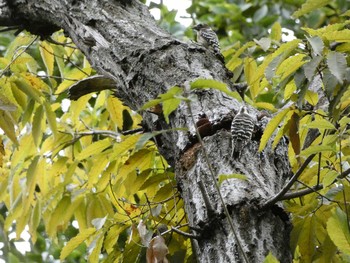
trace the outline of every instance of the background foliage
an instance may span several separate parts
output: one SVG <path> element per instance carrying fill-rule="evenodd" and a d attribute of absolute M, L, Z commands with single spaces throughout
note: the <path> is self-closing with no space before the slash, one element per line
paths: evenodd
<path fill-rule="evenodd" d="M 153 234 L 159 234 L 158 229 L 176 227 L 187 232 L 186 219 L 182 201 L 177 191 L 173 171 L 159 153 L 148 135 L 126 132 L 140 127 L 141 115 L 130 110 L 107 91 L 87 95 L 76 101 L 68 101 L 66 90 L 73 84 L 95 73 L 79 50 L 60 32 L 56 32 L 51 38 L 66 45 L 58 45 L 39 40 L 24 31 L 14 38 L 11 32 L 0 35 L 1 54 L 0 61 L 0 126 L 2 130 L 0 153 L 0 181 L 2 257 L 8 262 L 53 262 L 60 258 L 68 262 L 104 261 L 145 262 L 146 245 Z M 315 156 L 290 191 L 297 192 L 315 187 L 310 194 L 285 201 L 285 206 L 292 218 L 291 248 L 296 262 L 350 262 L 349 199 L 350 147 L 349 126 L 349 66 L 350 39 L 348 1 L 226 1 L 216 0 L 194 1 L 188 11 L 193 21 L 209 23 L 219 35 L 228 68 L 234 72 L 233 81 L 247 81 L 246 102 L 259 109 L 267 111 L 272 117 L 261 140 L 262 151 L 271 137 L 275 146 L 282 137 L 288 137 L 290 162 L 294 173 L 308 156 Z M 165 236 L 171 262 L 192 261 L 190 241 L 179 234 L 169 231 Z M 176 36 L 186 39 L 193 39 L 193 32 L 174 20 L 177 11 L 169 11 L 164 5 L 151 2 L 150 8 L 159 8 L 161 12 L 160 25 Z M 24 229 L 30 233 L 31 251 L 23 255 L 14 247 Z M 273 255 L 269 255 L 265 262 L 274 262 Z"/>

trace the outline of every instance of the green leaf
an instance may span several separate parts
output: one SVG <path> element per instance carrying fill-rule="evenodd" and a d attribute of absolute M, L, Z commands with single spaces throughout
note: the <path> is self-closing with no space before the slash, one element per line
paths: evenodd
<path fill-rule="evenodd" d="M 331 72 L 337 79 L 342 85 L 343 81 L 343 80 L 345 76 L 346 70 L 347 65 L 346 58 L 344 55 L 344 54 L 332 51 L 328 53 L 327 60 L 327 64 Z"/>
<path fill-rule="evenodd" d="M 63 248 L 60 255 L 60 260 L 62 261 L 76 248 L 83 242 L 97 231 L 93 228 L 89 228 L 82 231 L 76 236 L 69 241 L 67 243 Z"/>
<path fill-rule="evenodd" d="M 237 92 L 233 92 L 230 90 L 228 88 L 226 84 L 222 82 L 211 79 L 198 79 L 191 83 L 191 89 L 193 89 L 212 88 L 220 91 L 231 97 L 236 99 L 240 101 L 242 100 L 240 96 Z"/>
<path fill-rule="evenodd" d="M 346 116 L 345 116 L 341 118 L 339 122 L 340 128 L 343 129 L 347 127 L 347 126 L 350 122 L 350 117 Z"/>
<path fill-rule="evenodd" d="M 169 124 L 169 115 L 178 108 L 179 104 L 181 103 L 181 99 L 175 98 L 171 99 L 169 99 L 163 102 L 163 114 L 166 122 Z"/>
<path fill-rule="evenodd" d="M 242 174 L 238 174 L 234 173 L 235 174 L 220 174 L 218 177 L 218 182 L 220 186 L 223 182 L 224 181 L 228 179 L 232 179 L 235 178 L 233 179 L 247 180 L 247 176 Z"/>
<path fill-rule="evenodd" d="M 312 48 L 314 52 L 317 56 L 322 56 L 322 53 L 324 48 L 324 44 L 321 38 L 317 36 L 313 36 L 315 37 L 306 37 Z"/>
<path fill-rule="evenodd" d="M 271 252 L 271 250 L 264 260 L 263 263 L 278 263 L 281 261 L 277 260 L 277 259 Z"/>
<path fill-rule="evenodd" d="M 279 125 L 285 116 L 290 110 L 289 108 L 288 108 L 281 111 L 275 116 L 273 117 L 267 125 L 265 129 L 260 142 L 259 151 L 262 151 L 265 147 L 268 141 Z"/>
<path fill-rule="evenodd" d="M 329 219 L 327 223 L 327 230 L 328 234 L 333 242 L 338 248 L 340 251 L 346 254 L 350 255 L 350 240 L 349 223 L 347 219 L 346 213 L 343 211 L 338 207 L 336 207 L 333 211 L 332 215 Z"/>
<path fill-rule="evenodd" d="M 183 93 L 183 89 L 179 87 L 175 86 L 171 88 L 165 93 L 159 95 L 157 99 L 152 100 L 144 104 L 140 109 L 140 110 L 144 110 L 157 105 L 167 100 L 177 98 L 177 96 Z"/>
<path fill-rule="evenodd" d="M 294 12 L 292 16 L 295 18 L 297 18 L 305 14 L 307 14 L 328 4 L 332 1 L 330 0 L 307 0 L 302 6 L 300 9 L 295 12 Z"/>
<path fill-rule="evenodd" d="M 339 174 L 337 171 L 331 170 L 327 172 L 322 181 L 322 182 L 324 186 L 325 187 L 326 187 L 332 184 Z"/>
<path fill-rule="evenodd" d="M 325 119 L 320 119 L 318 120 L 310 122 L 312 123 L 306 124 L 306 127 L 311 128 L 317 128 L 321 130 L 324 129 L 335 129 L 335 127 L 332 123 Z"/>
<path fill-rule="evenodd" d="M 301 152 L 301 155 L 304 156 L 309 156 L 316 153 L 325 152 L 336 152 L 335 146 L 325 145 L 314 145 L 310 146 L 306 149 Z"/>
<path fill-rule="evenodd" d="M 305 64 L 303 65 L 304 73 L 306 77 L 311 82 L 315 75 L 315 72 L 320 63 L 323 59 L 323 57 L 321 56 L 317 56 Z"/>

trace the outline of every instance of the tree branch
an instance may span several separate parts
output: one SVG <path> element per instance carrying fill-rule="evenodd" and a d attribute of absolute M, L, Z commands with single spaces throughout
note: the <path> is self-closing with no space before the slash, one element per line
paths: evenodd
<path fill-rule="evenodd" d="M 299 197 L 305 196 L 306 195 L 317 191 L 323 189 L 323 185 L 321 184 L 320 184 L 309 188 L 294 192 L 290 193 L 287 193 L 282 196 L 279 200 L 288 200 L 293 199 Z"/>
<path fill-rule="evenodd" d="M 314 157 L 317 154 L 312 154 L 307 158 L 303 164 L 298 170 L 291 178 L 289 181 L 282 189 L 279 193 L 265 203 L 261 208 L 264 209 L 268 208 L 275 204 L 277 202 L 281 200 L 282 200 L 283 197 L 292 186 L 294 183 L 299 177 Z"/>

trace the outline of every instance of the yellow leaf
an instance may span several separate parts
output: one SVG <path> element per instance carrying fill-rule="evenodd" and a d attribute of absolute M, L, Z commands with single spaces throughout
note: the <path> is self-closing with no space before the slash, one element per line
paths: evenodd
<path fill-rule="evenodd" d="M 105 168 L 109 161 L 106 155 L 107 154 L 99 154 L 101 155 L 94 156 L 94 164 L 90 169 L 88 181 L 87 188 L 91 188 L 92 187 L 97 183 L 102 172 Z"/>
<path fill-rule="evenodd" d="M 48 42 L 44 41 L 41 41 L 39 45 L 40 54 L 46 68 L 48 77 L 53 75 L 54 63 L 54 52 L 51 46 Z"/>
<path fill-rule="evenodd" d="M 107 99 L 107 109 L 111 117 L 112 121 L 116 124 L 119 129 L 122 129 L 123 125 L 123 111 L 125 107 L 122 103 L 121 101 L 116 98 L 109 96 Z"/>
<path fill-rule="evenodd" d="M 29 210 L 31 207 L 32 203 L 34 199 L 34 194 L 35 188 L 37 181 L 38 171 L 37 173 L 37 168 L 40 156 L 36 156 L 31 162 L 27 171 L 26 178 L 26 191 L 25 198 L 23 201 L 23 213 L 26 214 Z"/>
<path fill-rule="evenodd" d="M 30 217 L 29 228 L 29 232 L 31 235 L 31 239 L 33 243 L 35 243 L 37 239 L 37 229 L 40 223 L 41 215 L 41 203 L 39 199 L 37 199 L 35 205 L 33 210 L 32 208 L 31 219 Z"/>
<path fill-rule="evenodd" d="M 348 222 L 346 214 L 338 207 L 333 210 L 333 212 L 332 217 L 328 219 L 327 226 L 327 230 L 328 234 L 333 242 L 337 247 L 340 251 L 348 255 L 350 255 L 350 241 L 349 222 Z"/>
<path fill-rule="evenodd" d="M 50 92 L 50 88 L 43 80 L 36 76 L 32 75 L 28 73 L 26 74 L 21 74 L 22 77 L 29 83 L 30 83 L 31 87 L 41 92 L 51 93 Z"/>
<path fill-rule="evenodd" d="M 252 83 L 253 77 L 256 72 L 257 68 L 257 64 L 255 60 L 253 58 L 249 58 L 249 57 L 244 60 L 244 70 L 245 78 L 248 84 L 251 85 Z"/>
<path fill-rule="evenodd" d="M 281 26 L 279 22 L 275 22 L 272 27 L 271 30 L 270 38 L 275 41 L 279 42 L 281 40 L 282 32 Z"/>
<path fill-rule="evenodd" d="M 22 214 L 22 193 L 19 194 L 19 195 L 15 197 L 15 199 L 11 204 L 11 208 L 10 206 L 9 212 L 5 220 L 4 227 L 5 230 L 9 230 L 9 229 L 13 223 L 13 221 L 20 217 Z"/>
<path fill-rule="evenodd" d="M 330 0 L 307 0 L 301 7 L 300 9 L 294 12 L 292 16 L 295 18 L 297 18 L 305 14 L 307 14 L 328 4 L 332 1 Z"/>
<path fill-rule="evenodd" d="M 104 233 L 101 233 L 95 237 L 92 243 L 94 246 L 92 251 L 88 258 L 89 258 L 89 262 L 99 262 L 99 258 L 101 251 L 102 246 L 104 242 Z M 92 248 L 93 247 L 89 247 L 90 251 Z"/>
<path fill-rule="evenodd" d="M 52 238 L 54 238 L 57 232 L 57 230 L 64 230 L 63 225 L 68 222 L 63 222 L 63 218 L 71 202 L 70 201 L 70 197 L 66 196 L 64 196 L 59 202 L 54 210 L 51 215 L 49 220 L 46 225 L 47 234 Z"/>
<path fill-rule="evenodd" d="M 89 228 L 82 231 L 76 236 L 69 241 L 67 243 L 63 248 L 60 255 L 60 260 L 64 260 L 69 254 L 83 242 L 96 232 L 95 228 Z"/>
<path fill-rule="evenodd" d="M 286 115 L 284 119 L 284 123 L 278 130 L 278 131 L 275 136 L 274 140 L 272 144 L 272 148 L 275 148 L 279 142 L 282 137 L 282 136 L 286 134 L 290 126 L 290 120 L 295 112 L 296 111 L 289 111 Z"/>
<path fill-rule="evenodd" d="M 291 41 L 281 45 L 275 52 L 269 55 L 265 58 L 263 62 L 258 68 L 253 80 L 253 83 L 260 80 L 263 76 L 265 72 L 266 69 L 269 65 L 274 59 L 282 54 L 286 56 L 295 49 L 299 45 L 300 41 L 301 40 L 293 40 Z"/>
<path fill-rule="evenodd" d="M 125 154 L 125 152 L 133 150 L 136 144 L 142 135 L 140 134 L 133 134 L 135 135 L 128 136 L 124 138 L 123 137 L 123 141 L 119 143 L 114 143 L 113 147 L 113 151 L 111 155 L 109 156 L 109 160 L 111 160 L 111 161 L 115 159 L 121 155 Z"/>
<path fill-rule="evenodd" d="M 277 115 L 273 117 L 267 125 L 263 134 L 260 142 L 259 151 L 262 151 L 265 147 L 268 141 L 271 137 L 273 133 L 281 122 L 285 116 L 290 110 L 291 109 L 287 108 L 278 113 Z"/>
<path fill-rule="evenodd" d="M 21 33 L 16 37 L 6 49 L 5 58 L 12 60 L 15 55 L 19 52 L 26 48 L 28 44 L 29 44 L 34 40 L 35 36 Z"/>
<path fill-rule="evenodd" d="M 56 118 L 56 114 L 52 111 L 51 106 L 47 101 L 43 101 L 43 104 L 47 119 L 48 123 L 55 138 L 57 137 L 57 129 Z"/>
<path fill-rule="evenodd" d="M 79 153 L 76 157 L 77 160 L 82 160 L 87 158 L 92 155 L 98 154 L 100 153 L 108 147 L 112 145 L 110 140 L 109 138 L 105 138 L 107 139 L 100 140 L 93 143 L 88 146 Z"/>
<path fill-rule="evenodd" d="M 4 132 L 9 139 L 15 144 L 17 145 L 18 143 L 15 130 L 15 122 L 10 114 L 6 111 L 0 110 L 0 127 Z"/>
<path fill-rule="evenodd" d="M 293 229 L 291 233 L 291 243 L 293 248 L 294 248 L 299 245 L 299 249 L 303 257 L 304 262 L 312 262 L 311 258 L 315 251 L 317 243 L 316 240 L 316 236 L 314 231 L 315 225 L 315 221 L 314 216 L 308 216 L 300 220 L 296 223 L 293 223 Z"/>
<path fill-rule="evenodd" d="M 43 95 L 39 90 L 35 89 L 27 79 L 24 78 L 26 77 L 20 78 L 14 77 L 13 80 L 14 84 L 23 92 L 27 95 L 34 99 L 37 102 L 41 104 L 43 100 L 43 98 L 42 100 Z"/>
<path fill-rule="evenodd" d="M 32 134 L 35 145 L 38 146 L 41 141 L 42 132 L 42 128 L 43 114 L 43 109 L 42 105 L 39 105 L 34 114 L 32 126 Z"/>
<path fill-rule="evenodd" d="M 78 222 L 80 232 L 88 228 L 87 218 L 86 213 L 86 201 L 85 203 L 83 199 L 79 206 L 75 209 L 74 214 L 75 220 L 79 221 Z"/>
<path fill-rule="evenodd" d="M 307 62 L 308 61 L 303 61 L 303 60 L 306 55 L 302 54 L 297 54 L 286 59 L 279 65 L 276 71 L 276 75 L 281 75 L 281 82 L 291 74 L 297 71 L 301 66 Z"/>
<path fill-rule="evenodd" d="M 274 112 L 276 111 L 276 109 L 273 104 L 265 102 L 258 102 L 254 103 L 254 106 L 261 109 L 264 109 Z"/>
<path fill-rule="evenodd" d="M 24 160 L 30 158 L 35 154 L 36 150 L 36 148 L 34 144 L 32 135 L 31 134 L 27 134 L 22 137 L 21 138 L 19 143 L 20 147 L 15 150 L 12 156 L 11 169 L 17 170 L 16 166 L 24 162 Z"/>
<path fill-rule="evenodd" d="M 78 124 L 76 123 L 81 123 L 79 118 L 82 112 L 87 108 L 88 102 L 92 95 L 93 94 L 88 94 L 86 95 L 81 97 L 76 101 L 71 101 L 71 106 L 70 104 L 69 113 L 71 114 L 72 122 L 77 126 Z M 88 123 L 87 124 L 88 126 Z"/>
<path fill-rule="evenodd" d="M 109 229 L 105 239 L 104 246 L 108 254 L 109 254 L 115 249 L 115 245 L 117 241 L 119 236 L 125 229 L 129 227 L 128 225 L 124 224 L 117 224 L 115 225 L 114 225 Z"/>
<path fill-rule="evenodd" d="M 56 94 L 59 94 L 63 92 L 68 88 L 79 80 L 84 79 L 82 78 L 87 77 L 89 76 L 80 70 L 82 69 L 73 68 L 73 69 L 66 73 L 65 76 L 66 79 L 57 87 Z M 75 79 L 73 80 L 67 80 L 69 79 Z"/>
<path fill-rule="evenodd" d="M 230 59 L 228 63 L 227 62 L 226 66 L 230 71 L 234 71 L 236 68 L 242 64 L 243 60 L 239 58 L 233 58 L 231 59 Z"/>
<path fill-rule="evenodd" d="M 341 30 L 332 32 L 327 32 L 322 36 L 325 38 L 329 41 L 346 42 L 350 42 L 350 30 L 348 29 L 343 29 L 345 30 Z"/>
<path fill-rule="evenodd" d="M 294 79 L 289 82 L 288 83 L 285 88 L 284 93 L 284 100 L 288 100 L 297 89 Z"/>

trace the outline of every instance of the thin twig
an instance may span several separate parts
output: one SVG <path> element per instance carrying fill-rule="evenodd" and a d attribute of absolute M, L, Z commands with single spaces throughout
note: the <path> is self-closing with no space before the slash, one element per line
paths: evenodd
<path fill-rule="evenodd" d="M 201 238 L 200 237 L 199 235 L 196 235 L 185 232 L 178 229 L 174 227 L 171 227 L 171 230 L 179 234 L 188 238 L 197 239 Z"/>
<path fill-rule="evenodd" d="M 282 200 L 283 197 L 292 186 L 294 183 L 299 177 L 314 157 L 316 154 L 316 153 L 309 156 L 298 170 L 292 177 L 289 181 L 282 189 L 279 193 L 265 203 L 262 207 L 262 209 L 265 209 L 272 206 L 273 205 L 277 202 L 281 200 Z"/>

